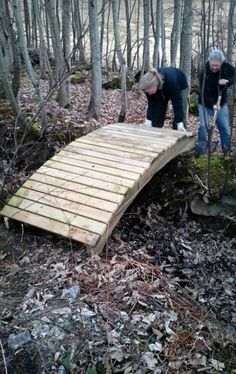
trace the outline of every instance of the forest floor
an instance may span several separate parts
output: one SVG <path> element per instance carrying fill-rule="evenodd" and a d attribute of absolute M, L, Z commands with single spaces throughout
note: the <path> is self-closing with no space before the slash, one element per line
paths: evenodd
<path fill-rule="evenodd" d="M 190 207 L 197 193 L 202 197 L 202 191 L 193 176 L 192 166 L 197 160 L 193 152 L 177 158 L 164 167 L 140 193 L 121 219 L 100 256 L 89 257 L 85 249 L 78 244 L 31 227 L 15 224 L 8 231 L 0 221 L 0 326 L 0 372 L 9 374 L 72 373 L 100 374 L 111 373 L 139 374 L 150 373 L 236 373 L 236 289 L 235 284 L 236 262 L 236 240 L 233 231 L 235 216 L 205 217 L 193 214 Z M 103 92 L 102 114 L 98 121 L 86 119 L 86 109 L 89 98 L 89 84 L 85 83 L 71 87 L 72 106 L 68 109 L 59 109 L 56 101 L 52 98 L 47 106 L 48 115 L 51 119 L 47 138 L 28 144 L 15 157 L 12 117 L 4 112 L 1 118 L 1 177 L 5 182 L 3 198 L 7 198 L 49 157 L 73 139 L 100 126 L 118 121 L 120 90 L 108 90 Z M 145 97 L 136 91 L 129 91 L 127 122 L 142 123 L 145 117 L 146 107 Z M 33 91 L 25 85 L 21 91 L 21 104 L 30 117 L 36 110 Z M 197 119 L 190 115 L 189 130 L 196 133 Z M 165 124 L 170 127 L 171 113 Z M 6 176 L 10 162 L 11 168 Z"/>

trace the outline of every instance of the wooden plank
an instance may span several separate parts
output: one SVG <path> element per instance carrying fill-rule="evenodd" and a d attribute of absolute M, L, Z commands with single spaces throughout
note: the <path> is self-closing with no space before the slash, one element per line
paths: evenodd
<path fill-rule="evenodd" d="M 169 148 L 165 153 L 160 154 L 152 164 L 146 173 L 141 177 L 139 181 L 136 189 L 133 189 L 133 193 L 123 200 L 123 202 L 117 210 L 113 215 L 112 219 L 109 223 L 105 232 L 100 238 L 98 242 L 95 247 L 89 249 L 93 253 L 100 253 L 104 247 L 106 243 L 114 228 L 118 222 L 125 211 L 143 187 L 148 183 L 155 173 L 168 163 L 172 159 L 176 157 L 177 155 L 190 150 L 194 147 L 194 136 L 190 140 L 186 137 L 180 140 L 182 141 L 177 143 L 173 147 Z"/>
<path fill-rule="evenodd" d="M 52 178 L 48 176 L 41 176 L 40 174 L 34 173 L 29 180 L 24 183 L 24 187 L 33 189 L 37 191 L 52 195 L 56 197 L 60 197 L 67 200 L 71 200 L 78 203 L 104 210 L 110 212 L 114 212 L 123 199 L 122 195 L 113 196 L 109 196 L 105 195 L 107 199 L 108 197 L 116 201 L 109 201 L 96 196 L 97 195 L 92 196 L 88 195 L 79 193 L 70 189 L 74 186 L 70 185 L 68 189 L 64 187 L 64 184 L 60 185 L 58 180 L 56 178 Z"/>
<path fill-rule="evenodd" d="M 103 234 L 106 228 L 106 224 L 75 214 L 69 212 L 59 208 L 52 207 L 23 198 L 17 196 L 13 196 L 8 203 L 8 205 L 42 216 L 70 225 L 74 226 L 87 231 L 101 235 Z"/>
<path fill-rule="evenodd" d="M 99 134 L 111 134 L 129 137 L 132 139 L 136 139 L 145 140 L 145 138 L 147 142 L 151 142 L 155 139 L 156 142 L 160 143 L 160 145 L 165 144 L 173 144 L 175 143 L 177 139 L 174 135 L 175 134 L 166 134 L 164 135 L 157 132 L 155 134 L 154 132 L 150 134 L 145 133 L 141 133 L 140 130 L 137 134 L 135 131 L 125 129 L 125 128 L 121 129 L 115 128 L 104 128 L 102 132 Z"/>
<path fill-rule="evenodd" d="M 16 196 L 37 202 L 54 207 L 60 207 L 60 209 L 86 217 L 98 221 L 105 223 L 109 222 L 112 216 L 112 213 L 86 205 L 77 203 L 73 201 L 56 196 L 30 189 L 28 188 L 22 187 L 16 192 Z"/>
<path fill-rule="evenodd" d="M 75 152 L 68 150 L 70 149 L 67 149 L 60 151 L 60 155 L 68 158 L 72 158 L 77 160 L 79 161 L 83 161 L 87 162 L 104 166 L 106 166 L 124 171 L 127 171 L 135 173 L 140 175 L 144 173 L 146 168 L 136 166 L 132 165 L 128 165 L 119 161 L 121 162 L 117 162 L 113 160 L 107 160 L 102 158 L 89 156 L 88 155 L 78 154 Z"/>
<path fill-rule="evenodd" d="M 125 146 L 124 143 L 120 142 L 119 144 L 114 142 L 110 142 L 102 141 L 99 139 L 94 140 L 86 137 L 79 138 L 79 139 L 75 141 L 80 144 L 82 143 L 89 144 L 95 146 L 101 146 L 105 148 L 114 149 L 126 152 L 126 153 L 131 155 L 135 154 L 152 157 L 154 158 L 157 156 L 158 152 L 153 152 L 152 150 L 136 149 L 132 147 Z"/>
<path fill-rule="evenodd" d="M 184 136 L 191 136 L 191 133 L 187 132 L 188 133 L 183 133 L 183 132 L 167 128 L 159 128 L 155 127 L 147 128 L 142 124 L 138 125 L 133 124 L 129 124 L 125 126 L 121 124 L 117 123 L 119 124 L 115 124 L 107 125 L 106 128 L 131 131 L 137 131 L 137 133 L 144 134 L 151 136 L 151 135 L 161 137 L 172 136 L 178 139 L 183 137 Z"/>
<path fill-rule="evenodd" d="M 81 184 L 103 190 L 123 195 L 127 193 L 128 189 L 128 187 L 116 184 L 109 182 L 107 182 L 81 175 L 75 174 L 73 173 L 60 170 L 49 167 L 43 166 L 38 169 L 37 173 L 40 173 L 57 178 L 57 182 L 58 180 L 63 186 L 63 183 L 68 182 L 73 182 Z M 77 186 L 74 186 L 76 191 Z"/>
<path fill-rule="evenodd" d="M 164 144 L 158 143 L 158 140 L 154 140 L 149 142 L 145 141 L 146 140 L 136 139 L 134 136 L 132 139 L 124 135 L 118 134 L 111 134 L 107 132 L 105 132 L 90 136 L 90 133 L 87 137 L 87 139 L 95 140 L 106 142 L 110 144 L 126 146 L 127 148 L 134 147 L 135 150 L 144 150 L 148 151 L 149 150 L 153 152 L 156 152 L 156 155 L 165 149 L 169 144 Z"/>
<path fill-rule="evenodd" d="M 132 187 L 133 186 L 135 181 L 130 179 L 127 179 L 109 174 L 104 173 L 78 167 L 71 165 L 61 163 L 54 160 L 49 159 L 44 165 L 68 172 L 71 172 L 76 174 L 85 176 L 100 180 L 106 181 L 108 182 L 115 183 L 122 186 Z"/>
<path fill-rule="evenodd" d="M 141 168 L 146 169 L 148 168 L 150 163 L 145 161 L 134 160 L 124 156 L 118 156 L 114 154 L 101 152 L 102 151 L 96 151 L 88 149 L 84 149 L 75 145 L 71 143 L 63 149 L 67 151 L 81 155 L 92 157 L 97 159 L 98 160 L 108 160 L 113 161 L 130 166 L 131 167 L 135 166 Z"/>
<path fill-rule="evenodd" d="M 100 237 L 100 235 L 95 234 L 64 223 L 59 222 L 55 220 L 22 210 L 18 208 L 6 205 L 1 211 L 1 215 L 13 219 L 17 220 L 24 223 L 32 225 L 49 232 L 78 241 L 86 245 L 94 247 L 97 243 Z"/>
<path fill-rule="evenodd" d="M 54 161 L 64 164 L 72 165 L 84 168 L 85 169 L 97 171 L 105 174 L 109 174 L 113 176 L 116 176 L 132 180 L 136 180 L 140 177 L 140 173 L 138 173 L 130 172 L 110 167 L 102 166 L 98 164 L 82 161 L 72 158 L 66 157 L 60 153 L 52 157 L 51 160 Z"/>

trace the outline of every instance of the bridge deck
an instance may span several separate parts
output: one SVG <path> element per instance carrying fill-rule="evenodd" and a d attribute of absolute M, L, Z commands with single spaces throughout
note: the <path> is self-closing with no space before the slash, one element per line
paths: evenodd
<path fill-rule="evenodd" d="M 115 124 L 106 126 L 72 142 L 61 151 L 49 160 L 29 178 L 10 200 L 0 213 L 5 217 L 29 224 L 56 234 L 71 238 L 84 244 L 92 252 L 101 252 L 110 234 L 126 209 L 146 183 L 151 179 L 154 174 L 168 162 L 180 154 L 193 148 L 194 142 L 194 137 L 190 133 L 185 134 L 174 130 L 153 128 L 147 129 L 140 125 L 126 124 Z"/>

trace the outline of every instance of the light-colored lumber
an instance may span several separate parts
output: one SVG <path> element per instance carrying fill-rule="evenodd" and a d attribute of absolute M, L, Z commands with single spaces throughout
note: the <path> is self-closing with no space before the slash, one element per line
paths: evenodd
<path fill-rule="evenodd" d="M 77 241 L 84 244 L 88 249 L 90 253 L 99 253 L 104 247 L 115 226 L 127 208 L 144 186 L 150 181 L 154 174 L 174 158 L 182 153 L 192 149 L 194 145 L 194 137 L 189 133 L 183 133 L 169 129 L 146 128 L 140 125 L 132 124 L 110 124 L 72 142 L 49 160 L 34 173 L 30 177 L 8 202 L 0 213 L 5 218 L 13 219 Z"/>

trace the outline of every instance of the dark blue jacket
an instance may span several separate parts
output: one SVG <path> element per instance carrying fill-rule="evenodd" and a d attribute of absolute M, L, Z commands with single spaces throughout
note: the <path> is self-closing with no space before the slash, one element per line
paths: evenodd
<path fill-rule="evenodd" d="M 159 73 L 163 76 L 164 80 L 163 86 L 161 90 L 158 90 L 156 94 L 152 95 L 147 95 L 148 103 L 148 107 L 147 118 L 151 118 L 152 116 L 148 114 L 154 113 L 156 105 L 160 105 L 160 91 L 161 93 L 161 101 L 163 98 L 163 102 L 164 106 L 167 101 L 171 100 L 173 108 L 174 114 L 174 122 L 176 123 L 183 122 L 183 103 L 181 91 L 189 87 L 187 81 L 185 74 L 181 70 L 174 67 L 164 67 L 157 69 Z"/>
<path fill-rule="evenodd" d="M 216 104 L 219 93 L 223 88 L 222 98 L 220 105 L 223 106 L 227 101 L 227 88 L 233 84 L 234 80 L 234 67 L 227 62 L 223 62 L 222 66 L 220 71 L 216 72 L 212 72 L 210 68 L 209 62 L 207 62 L 205 68 L 206 70 L 204 92 L 204 105 L 208 108 L 212 109 L 214 104 Z M 199 99 L 199 103 L 202 104 L 201 92 L 203 83 L 204 71 L 202 71 L 200 75 L 200 82 Z M 225 86 L 219 86 L 219 79 L 226 79 L 230 82 Z"/>

